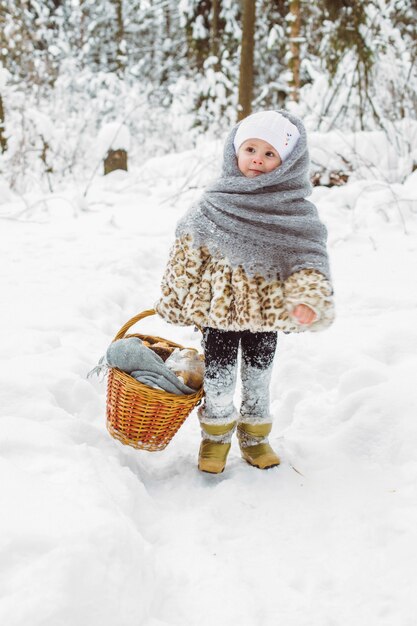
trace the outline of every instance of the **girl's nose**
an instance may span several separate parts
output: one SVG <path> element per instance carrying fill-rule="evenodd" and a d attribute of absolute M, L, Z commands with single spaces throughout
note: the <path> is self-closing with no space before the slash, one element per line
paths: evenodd
<path fill-rule="evenodd" d="M 255 165 L 255 163 L 258 164 L 262 164 L 263 161 L 262 161 L 261 157 L 260 157 L 256 155 L 254 156 L 253 156 L 252 160 Z"/>

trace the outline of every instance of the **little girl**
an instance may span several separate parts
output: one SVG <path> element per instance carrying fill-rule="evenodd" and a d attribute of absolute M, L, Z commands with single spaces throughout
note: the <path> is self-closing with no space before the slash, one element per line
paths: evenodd
<path fill-rule="evenodd" d="M 199 412 L 202 435 L 198 466 L 201 471 L 219 473 L 224 470 L 233 432 L 236 428 L 242 456 L 252 466 L 265 469 L 278 465 L 281 461 L 268 442 L 272 424 L 269 406 L 269 388 L 278 330 L 288 333 L 324 329 L 333 322 L 334 310 L 326 244 L 327 231 L 319 219 L 316 207 L 304 198 L 312 192 L 309 180 L 309 161 L 305 128 L 299 119 L 285 111 L 266 111 L 250 115 L 234 127 L 226 140 L 222 173 L 177 225 L 176 238 L 162 282 L 162 296 L 155 306 L 156 311 L 169 322 L 181 325 L 196 325 L 203 329 L 203 344 L 205 356 L 205 401 Z M 233 402 L 236 380 L 239 343 L 241 348 L 242 403 L 238 414 Z"/>

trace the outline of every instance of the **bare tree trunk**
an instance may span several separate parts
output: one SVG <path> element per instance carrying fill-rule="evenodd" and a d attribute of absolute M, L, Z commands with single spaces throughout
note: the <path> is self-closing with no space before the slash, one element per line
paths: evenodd
<path fill-rule="evenodd" d="M 220 20 L 221 0 L 212 0 L 212 17 L 211 21 L 210 42 L 210 54 L 218 59 L 215 65 L 215 70 L 220 72 L 220 60 L 219 56 L 220 52 L 220 40 L 219 31 L 220 29 L 219 24 Z"/>
<path fill-rule="evenodd" d="M 290 52 L 291 56 L 289 65 L 292 72 L 292 79 L 290 83 L 291 90 L 290 95 L 291 100 L 297 102 L 299 101 L 300 79 L 300 66 L 301 62 L 300 55 L 300 43 L 301 19 L 300 0 L 290 0 L 290 15 L 291 19 L 290 30 Z"/>
<path fill-rule="evenodd" d="M 5 133 L 5 117 L 2 98 L 0 95 L 0 151 L 4 153 L 6 151 L 7 147 L 7 139 Z"/>
<path fill-rule="evenodd" d="M 116 34 L 117 42 L 116 63 L 117 71 L 121 76 L 125 68 L 125 51 L 123 47 L 124 45 L 124 28 L 123 11 L 122 0 L 116 0 L 115 3 L 116 20 L 117 28 Z"/>
<path fill-rule="evenodd" d="M 208 26 L 210 19 L 211 5 L 208 0 L 198 0 L 193 3 L 193 18 L 189 17 L 187 20 L 186 31 L 188 51 L 188 56 L 192 66 L 200 72 L 203 70 L 205 61 L 210 53 L 211 47 L 211 31 L 206 38 L 202 38 L 194 39 L 193 30 L 193 20 L 201 19 L 204 24 Z"/>
<path fill-rule="evenodd" d="M 160 30 L 157 37 L 154 38 L 160 41 L 171 40 L 172 29 L 171 8 L 168 4 L 162 7 L 163 16 L 163 20 L 161 20 Z M 164 85 L 169 79 L 170 70 L 169 69 L 169 60 L 172 53 L 170 49 L 160 49 L 160 59 L 158 77 L 159 85 Z"/>
<path fill-rule="evenodd" d="M 243 0 L 242 31 L 241 56 L 240 62 L 239 85 L 238 112 L 238 120 L 242 119 L 251 113 L 251 106 L 253 94 L 254 37 L 255 30 L 256 0 Z"/>

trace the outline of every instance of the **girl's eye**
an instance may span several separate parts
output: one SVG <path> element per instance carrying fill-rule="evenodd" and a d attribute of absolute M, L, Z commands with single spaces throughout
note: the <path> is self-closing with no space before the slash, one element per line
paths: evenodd
<path fill-rule="evenodd" d="M 247 147 L 246 150 L 247 151 L 250 153 L 253 153 L 255 151 L 253 147 Z"/>
<path fill-rule="evenodd" d="M 275 157 L 275 154 L 272 152 L 270 151 L 266 153 L 266 156 L 271 157 Z"/>

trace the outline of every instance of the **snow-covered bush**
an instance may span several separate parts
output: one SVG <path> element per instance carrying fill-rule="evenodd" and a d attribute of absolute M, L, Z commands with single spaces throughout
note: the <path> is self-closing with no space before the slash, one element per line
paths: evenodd
<path fill-rule="evenodd" d="M 327 178 L 330 172 L 344 172 L 348 174 L 350 180 L 360 180 L 364 179 L 379 180 L 389 183 L 403 182 L 412 172 L 417 162 L 417 121 L 404 119 L 394 123 L 385 120 L 385 130 L 364 131 L 352 133 L 335 130 L 324 132 L 309 132 L 310 151 L 312 164 L 312 172 L 322 173 L 321 184 L 327 184 Z"/>

